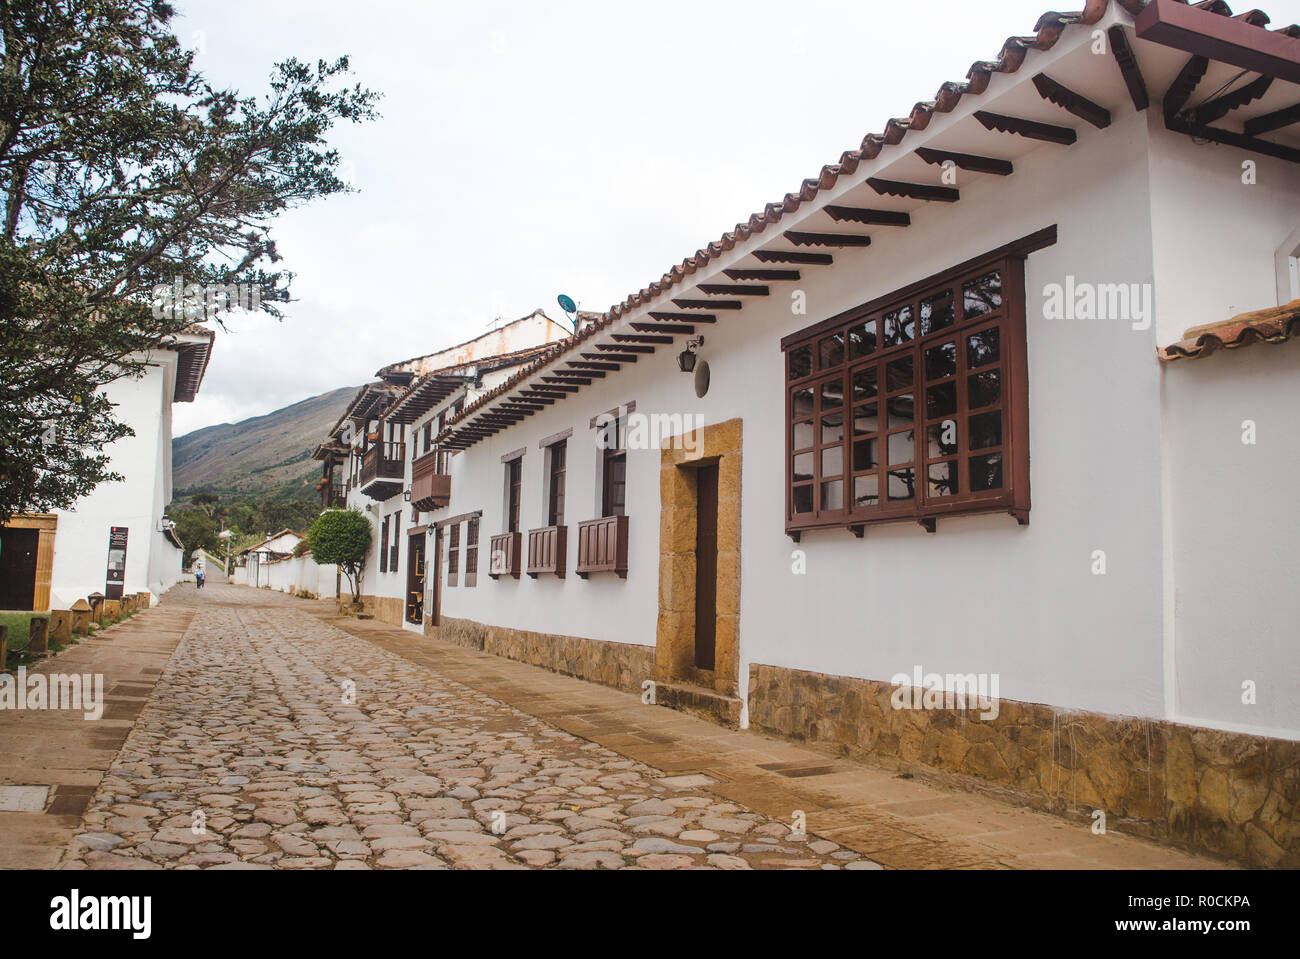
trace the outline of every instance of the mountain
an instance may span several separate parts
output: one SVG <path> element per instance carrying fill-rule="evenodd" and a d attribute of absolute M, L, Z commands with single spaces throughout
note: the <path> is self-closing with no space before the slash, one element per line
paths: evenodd
<path fill-rule="evenodd" d="M 271 413 L 236 423 L 202 428 L 173 440 L 173 474 L 174 500 L 205 492 L 274 499 L 317 498 L 315 483 L 319 476 L 320 464 L 311 459 L 311 453 L 324 439 L 357 391 L 357 387 L 346 387 L 304 400 Z"/>

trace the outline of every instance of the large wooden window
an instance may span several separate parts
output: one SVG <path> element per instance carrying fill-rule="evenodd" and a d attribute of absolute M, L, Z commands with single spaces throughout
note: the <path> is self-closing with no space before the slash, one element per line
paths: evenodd
<path fill-rule="evenodd" d="M 626 467 L 626 419 L 621 416 L 609 421 L 600 427 L 603 432 L 600 441 L 601 473 L 602 483 L 601 500 L 603 517 L 625 515 Z"/>
<path fill-rule="evenodd" d="M 465 559 L 464 584 L 467 588 L 476 586 L 477 580 L 478 558 L 479 520 L 476 516 L 467 520 Z"/>
<path fill-rule="evenodd" d="M 392 513 L 392 535 L 390 549 L 389 570 L 395 573 L 399 571 L 400 561 L 400 537 L 401 515 L 400 511 Z"/>
<path fill-rule="evenodd" d="M 381 536 L 379 552 L 379 572 L 384 573 L 388 571 L 389 539 L 389 520 L 386 516 L 381 523 Z"/>
<path fill-rule="evenodd" d="M 1000 252 L 828 320 L 784 340 L 787 386 L 787 531 L 846 525 L 858 532 L 868 523 L 914 519 L 933 530 L 936 516 L 1006 510 L 1027 523 L 1029 506 L 1027 375 L 1025 355 L 1024 249 L 1012 253 Z"/>
<path fill-rule="evenodd" d="M 449 527 L 448 544 L 447 585 L 452 588 L 458 584 L 460 549 L 460 525 L 457 523 Z"/>
<path fill-rule="evenodd" d="M 564 526 L 567 441 L 560 441 L 548 447 L 547 526 Z"/>
<path fill-rule="evenodd" d="M 517 532 L 520 528 L 520 511 L 522 491 L 522 456 L 517 456 L 507 461 L 505 469 L 506 497 L 506 532 Z"/>

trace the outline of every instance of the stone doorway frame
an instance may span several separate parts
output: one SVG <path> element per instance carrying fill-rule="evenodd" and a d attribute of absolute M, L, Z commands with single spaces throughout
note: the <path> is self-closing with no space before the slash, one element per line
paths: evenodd
<path fill-rule="evenodd" d="M 665 440 L 661 455 L 660 487 L 661 491 L 659 597 L 654 680 L 658 685 L 687 684 L 708 690 L 728 699 L 738 697 L 742 432 L 742 420 L 737 418 Z M 696 567 L 696 542 L 698 517 L 697 468 L 716 464 L 718 468 L 718 531 L 715 669 L 708 671 L 694 667 Z"/>

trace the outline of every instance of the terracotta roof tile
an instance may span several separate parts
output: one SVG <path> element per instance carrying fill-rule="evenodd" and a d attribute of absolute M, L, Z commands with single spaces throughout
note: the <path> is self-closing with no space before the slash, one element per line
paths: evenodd
<path fill-rule="evenodd" d="M 1208 356 L 1220 349 L 1233 349 L 1258 342 L 1281 343 L 1300 336 L 1300 298 L 1285 305 L 1242 314 L 1225 321 L 1192 328 L 1186 331 L 1182 340 L 1158 350 L 1158 356 L 1162 361 L 1169 362 L 1185 358 L 1198 358 Z"/>

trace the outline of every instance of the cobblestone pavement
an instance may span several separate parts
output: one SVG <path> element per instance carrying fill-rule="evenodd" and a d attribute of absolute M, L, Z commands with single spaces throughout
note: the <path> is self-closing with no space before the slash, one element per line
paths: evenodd
<path fill-rule="evenodd" d="M 862 855 L 689 786 L 682 788 L 648 766 L 565 732 L 432 671 L 319 621 L 289 597 L 215 585 L 167 601 L 199 604 L 193 621 L 121 751 L 89 804 L 83 831 L 64 855 L 65 868 L 204 868 L 363 869 L 372 868 L 753 869 L 880 869 Z"/>

